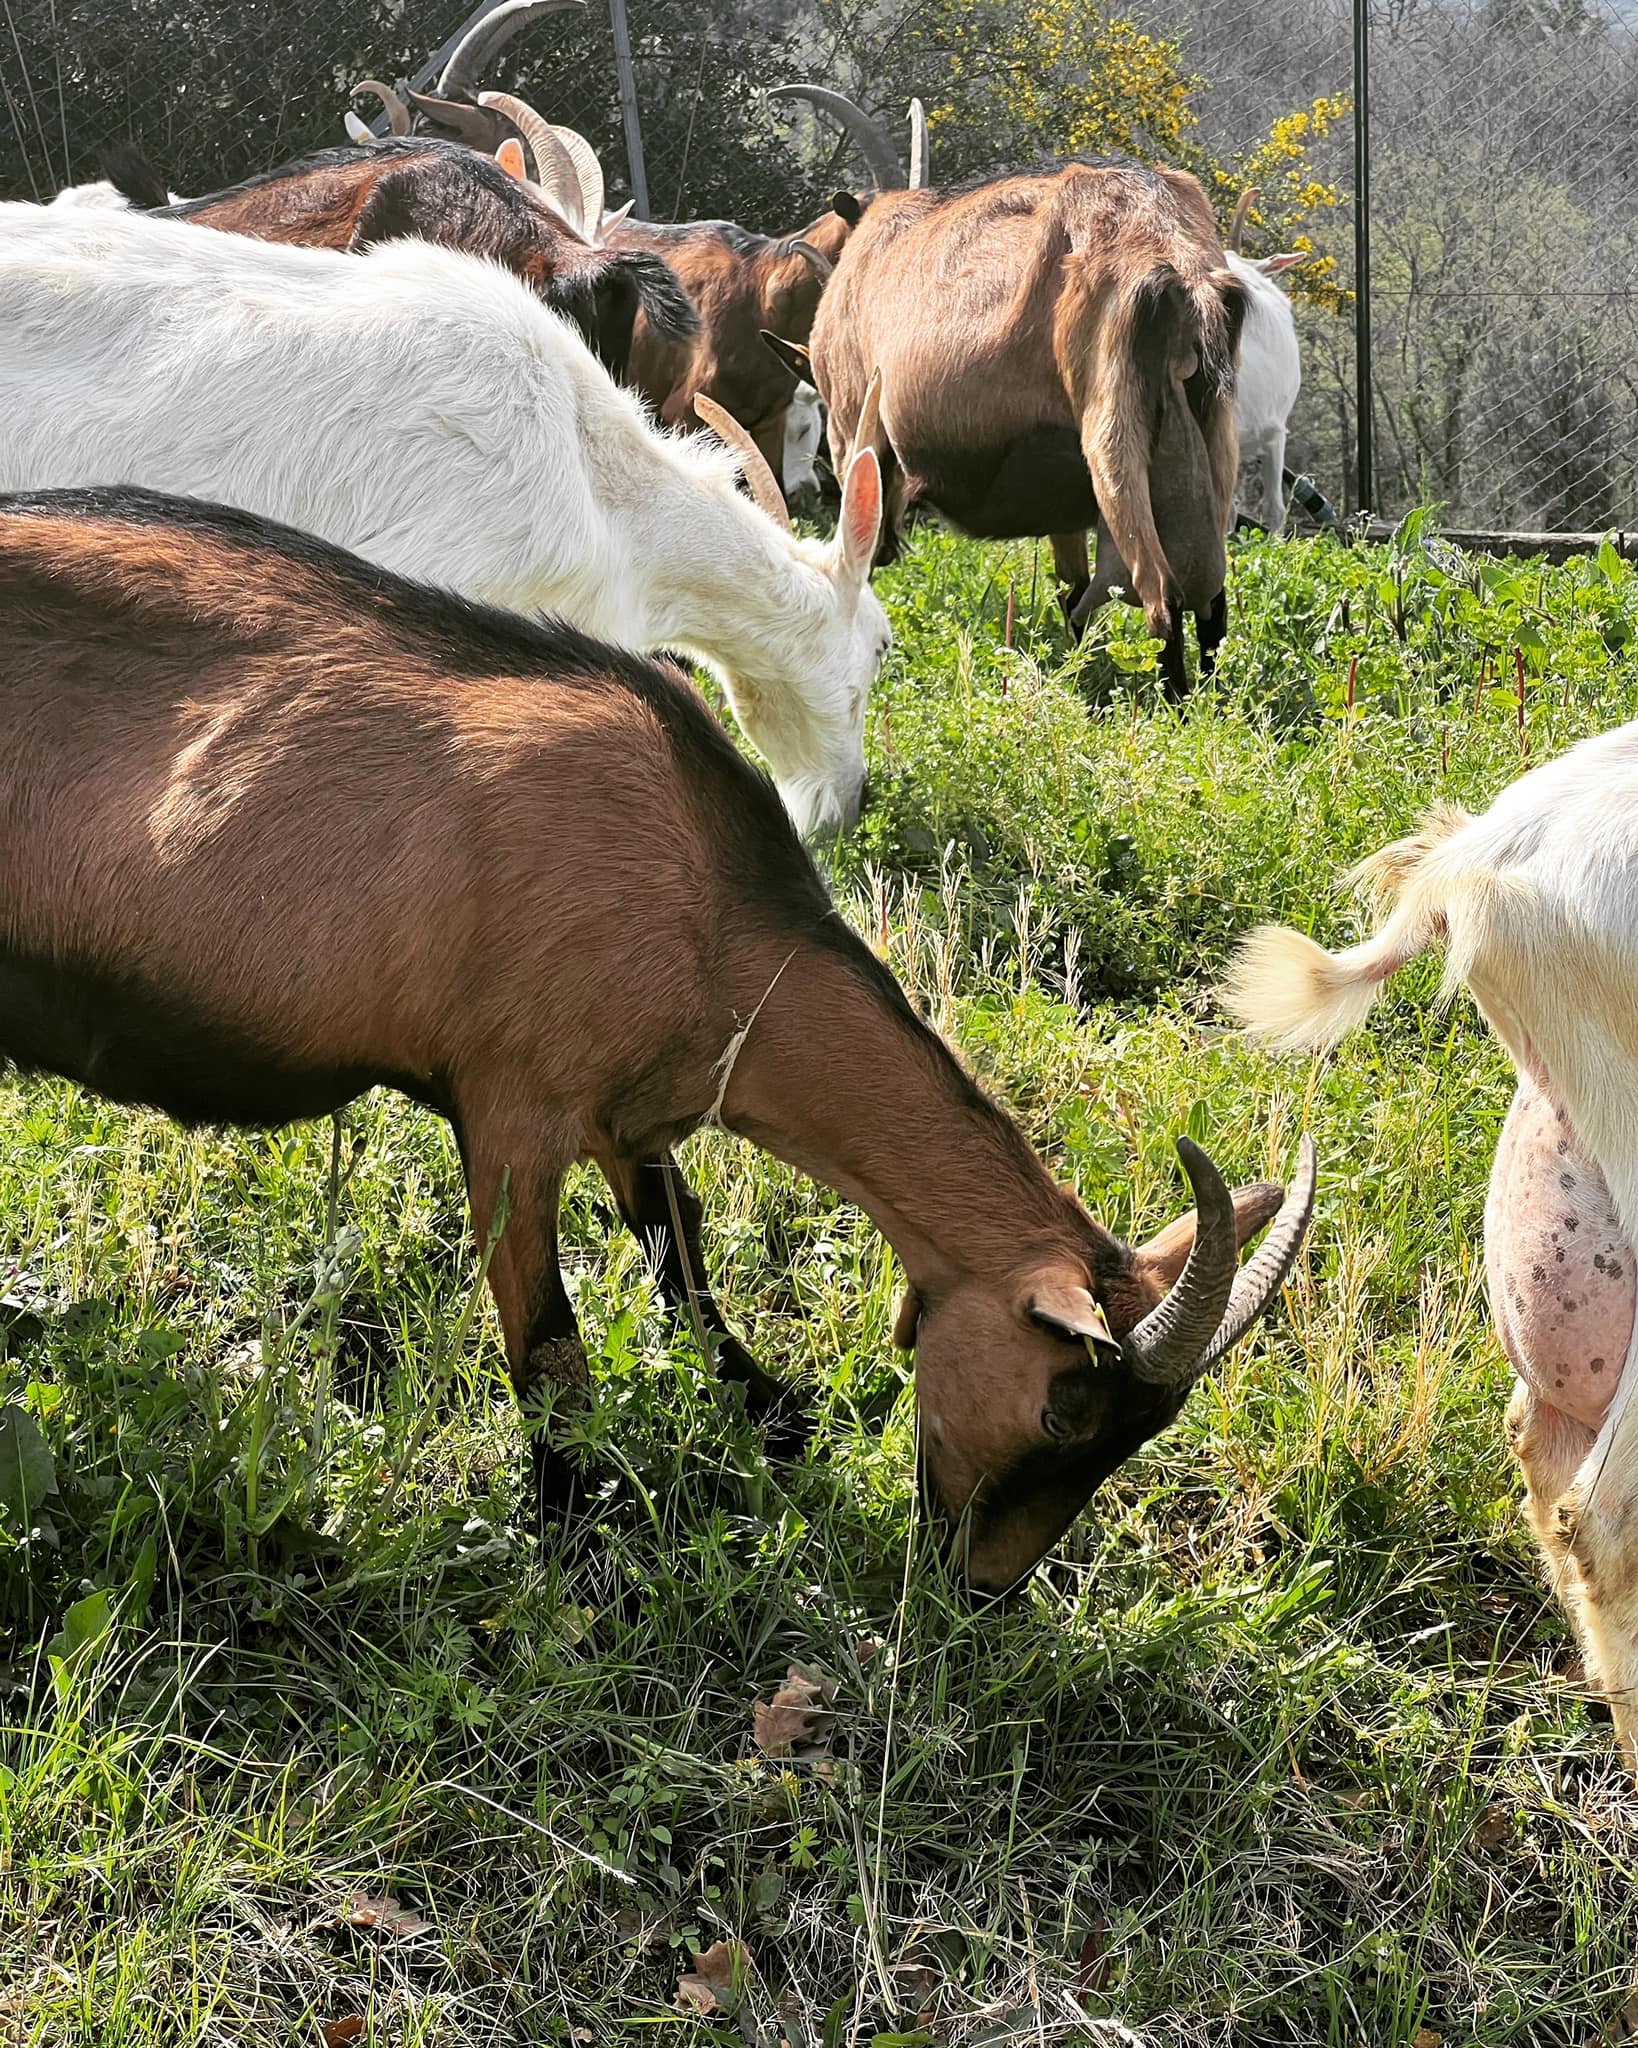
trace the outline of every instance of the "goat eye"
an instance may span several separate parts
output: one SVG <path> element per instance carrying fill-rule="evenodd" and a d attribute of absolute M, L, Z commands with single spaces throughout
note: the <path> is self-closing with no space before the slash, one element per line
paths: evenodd
<path fill-rule="evenodd" d="M 1073 1434 L 1071 1426 L 1051 1406 L 1043 1408 L 1040 1419 L 1040 1426 L 1044 1434 L 1051 1440 L 1059 1443 L 1068 1441 Z"/>

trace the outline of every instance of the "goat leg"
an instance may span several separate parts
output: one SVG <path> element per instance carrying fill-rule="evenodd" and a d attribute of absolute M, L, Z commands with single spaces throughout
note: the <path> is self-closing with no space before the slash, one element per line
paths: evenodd
<path fill-rule="evenodd" d="M 722 1382 L 744 1386 L 747 1416 L 766 1431 L 769 1454 L 781 1458 L 798 1457 L 812 1434 L 812 1420 L 793 1387 L 763 1369 L 727 1324 L 710 1291 L 701 1240 L 702 1205 L 673 1158 L 668 1154 L 648 1159 L 612 1158 L 602 1162 L 627 1226 L 646 1248 L 663 1301 L 679 1313 L 690 1310 L 690 1291 L 714 1353 L 717 1376 Z M 673 1224 L 673 1197 L 684 1241 L 679 1249 Z"/>
<path fill-rule="evenodd" d="M 1226 589 L 1219 593 L 1208 612 L 1195 614 L 1199 659 L 1199 671 L 1202 678 L 1209 676 L 1214 670 L 1220 645 L 1226 636 L 1228 620 Z"/>

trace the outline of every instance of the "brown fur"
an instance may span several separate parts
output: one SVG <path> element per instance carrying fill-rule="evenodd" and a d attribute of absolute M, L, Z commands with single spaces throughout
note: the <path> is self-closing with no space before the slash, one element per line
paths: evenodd
<path fill-rule="evenodd" d="M 685 1300 L 665 1190 L 670 1175 L 699 1277 L 698 1208 L 667 1156 L 708 1115 L 859 1202 L 897 1249 L 909 1277 L 929 1475 L 977 1583 L 998 1588 L 1030 1568 L 1123 1457 L 1175 1415 L 1183 1397 L 1132 1378 L 1117 1343 L 1172 1283 L 1193 1239 L 1187 1222 L 1133 1252 L 1051 1179 L 1014 1123 L 977 1087 L 842 920 L 774 794 L 675 670 L 402 582 L 318 542 L 245 515 L 130 490 L 0 497 L 0 1056 L 193 1120 L 274 1124 L 331 1110 L 372 1084 L 394 1085 L 452 1120 L 480 1239 L 507 1184 L 510 1217 L 489 1270 L 515 1387 L 531 1403 L 581 1399 L 585 1357 L 556 1263 L 557 1191 L 571 1162 L 597 1160 L 633 1228 L 656 1241 L 667 1298 Z M 745 1382 L 752 1414 L 776 1416 L 786 1394 L 737 1344 L 706 1294 L 702 1307 L 723 1374 Z M 542 1504 L 570 1507 L 575 1473 L 537 1433 Z M 1061 1323 L 1077 1299 L 1116 1352 L 1098 1365 Z M 1237 1196 L 1242 1239 L 1269 1217 L 1269 1188 Z"/>
<path fill-rule="evenodd" d="M 611 372 L 627 375 L 634 322 L 640 313 L 646 326 L 686 350 L 698 332 L 698 322 L 673 274 L 655 257 L 624 255 L 589 244 L 530 186 L 487 157 L 448 142 L 416 138 L 326 150 L 219 193 L 163 209 L 171 215 L 223 231 L 275 242 L 349 250 L 408 235 L 491 259 L 526 280 L 552 308 L 574 321 Z"/>
<path fill-rule="evenodd" d="M 1244 304 L 1199 182 L 1181 171 L 1075 165 L 1045 175 L 1008 177 L 948 196 L 929 191 L 879 194 L 845 246 L 813 327 L 812 356 L 834 446 L 846 446 L 873 369 L 883 373 L 883 424 L 897 473 L 895 509 L 921 500 L 975 535 L 1058 535 L 1060 565 L 1084 573 L 1085 549 L 1072 541 L 1101 514 L 1153 631 L 1168 636 L 1176 604 L 1207 610 L 1222 588 L 1222 539 L 1230 520 L 1237 455 L 1233 409 L 1234 364 Z"/>
<path fill-rule="evenodd" d="M 692 423 L 695 395 L 713 398 L 750 432 L 776 478 L 782 477 L 786 417 L 799 380 L 764 344 L 763 329 L 798 345 L 808 340 L 826 281 L 824 266 L 835 262 L 850 231 L 849 221 L 832 209 L 793 236 L 779 239 L 753 235 L 731 223 L 659 224 L 627 220 L 610 235 L 611 247 L 646 250 L 668 262 L 700 312 L 701 332 L 692 344 L 657 334 L 645 316 L 639 316 L 632 347 L 629 380 L 667 424 Z M 823 260 L 817 265 L 793 245 L 804 242 Z"/>

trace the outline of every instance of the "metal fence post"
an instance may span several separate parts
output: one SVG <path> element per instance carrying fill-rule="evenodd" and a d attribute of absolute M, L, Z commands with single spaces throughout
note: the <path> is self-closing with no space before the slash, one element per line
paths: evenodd
<path fill-rule="evenodd" d="M 1371 312 L 1369 93 L 1369 0 L 1353 0 L 1353 59 L 1355 206 L 1354 239 L 1355 265 L 1356 411 L 1357 503 L 1362 512 L 1374 509 Z"/>
<path fill-rule="evenodd" d="M 649 217 L 650 209 L 631 48 L 625 0 L 610 0 L 610 15 L 620 103 L 635 212 L 640 219 Z"/>

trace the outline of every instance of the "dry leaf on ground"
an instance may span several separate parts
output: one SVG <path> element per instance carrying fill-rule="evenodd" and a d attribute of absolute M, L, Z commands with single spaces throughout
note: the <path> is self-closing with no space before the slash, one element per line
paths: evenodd
<path fill-rule="evenodd" d="M 374 1929 L 394 1939 L 406 1940 L 434 1932 L 432 1924 L 403 1906 L 393 1897 L 354 1894 L 341 1914 L 343 1924 Z"/>
<path fill-rule="evenodd" d="M 1419 2028 L 1412 2038 L 1411 2048 L 1443 2048 L 1443 2036 L 1432 2028 L 1424 2026 Z"/>
<path fill-rule="evenodd" d="M 346 2048 L 346 2044 L 356 2042 L 364 2036 L 366 2024 L 363 2018 L 357 2015 L 348 2015 L 336 2019 L 319 2022 L 320 2033 L 326 2048 Z"/>
<path fill-rule="evenodd" d="M 1513 1811 L 1506 1802 L 1496 1802 L 1486 1808 L 1475 1826 L 1473 1840 L 1478 1847 L 1488 1852 L 1495 1852 L 1503 1846 L 1512 1833 Z"/>
<path fill-rule="evenodd" d="M 836 1719 L 832 1704 L 837 1690 L 833 1681 L 813 1677 L 794 1664 L 788 1668 L 786 1680 L 770 1702 L 756 1702 L 753 1708 L 753 1732 L 758 1748 L 771 1757 L 787 1757 L 812 1762 L 828 1758 Z"/>
<path fill-rule="evenodd" d="M 680 1976 L 674 2002 L 681 2011 L 703 2015 L 730 2010 L 738 2003 L 750 1969 L 750 1954 L 744 1943 L 719 1941 L 703 1952 L 693 1952 L 694 1970 Z"/>

